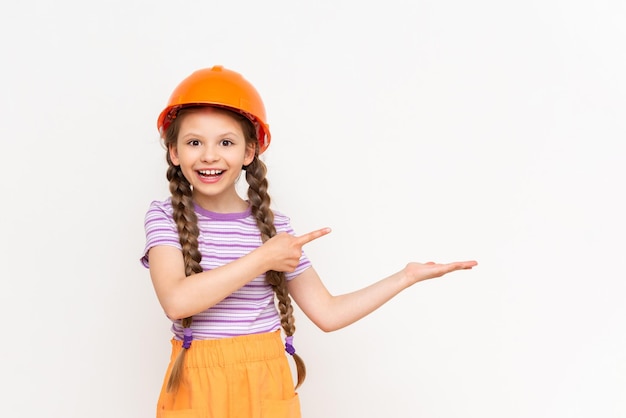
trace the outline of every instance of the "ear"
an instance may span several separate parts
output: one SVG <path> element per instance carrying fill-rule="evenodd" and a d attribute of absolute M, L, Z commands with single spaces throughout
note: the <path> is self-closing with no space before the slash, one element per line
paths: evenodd
<path fill-rule="evenodd" d="M 175 166 L 179 166 L 180 164 L 178 156 L 177 148 L 175 144 L 170 144 L 168 150 L 170 158 L 170 159 Z"/>
<path fill-rule="evenodd" d="M 256 146 L 254 145 L 247 145 L 245 154 L 244 159 L 244 165 L 246 166 L 250 164 L 254 159 L 256 151 Z"/>

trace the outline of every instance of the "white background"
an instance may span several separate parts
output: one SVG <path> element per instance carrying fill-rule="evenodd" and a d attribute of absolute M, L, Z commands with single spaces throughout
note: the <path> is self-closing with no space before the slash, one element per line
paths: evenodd
<path fill-rule="evenodd" d="M 297 233 L 330 225 L 334 232 L 305 248 L 332 293 L 355 290 L 402 268 L 409 261 L 479 260 L 478 268 L 417 285 L 357 324 L 335 333 L 323 334 L 298 312 L 296 346 L 308 365 L 308 378 L 300 391 L 304 417 L 626 417 L 626 314 L 624 193 L 626 120 L 625 2 L 619 1 L 396 1 L 130 1 L 86 2 L 59 0 L 3 3 L 0 18 L 0 138 L 2 142 L 1 189 L 0 307 L 4 330 L 1 345 L 2 417 L 152 417 L 169 352 L 169 326 L 156 300 L 147 272 L 138 262 L 144 245 L 143 216 L 151 200 L 168 197 L 164 155 L 154 122 L 176 84 L 195 69 L 220 64 L 240 72 L 256 86 L 265 100 L 274 140 L 266 155 L 274 207 L 290 215 Z"/>

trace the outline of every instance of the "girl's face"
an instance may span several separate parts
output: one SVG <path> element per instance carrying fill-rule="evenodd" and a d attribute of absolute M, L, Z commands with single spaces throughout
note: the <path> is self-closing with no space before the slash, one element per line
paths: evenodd
<path fill-rule="evenodd" d="M 243 201 L 236 191 L 235 184 L 240 175 L 243 166 L 251 163 L 254 158 L 254 146 L 247 146 L 240 122 L 235 119 L 223 110 L 207 107 L 181 115 L 180 128 L 176 144 L 168 149 L 172 163 L 180 167 L 183 174 L 192 186 L 194 201 L 206 209 L 217 212 L 241 211 L 244 207 Z"/>

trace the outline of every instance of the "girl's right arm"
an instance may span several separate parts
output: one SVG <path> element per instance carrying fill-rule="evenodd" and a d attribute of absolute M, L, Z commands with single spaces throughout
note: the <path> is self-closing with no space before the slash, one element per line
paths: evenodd
<path fill-rule="evenodd" d="M 264 272 L 264 263 L 262 252 L 258 249 L 239 259 L 215 269 L 188 276 L 186 276 L 183 256 L 181 250 L 171 246 L 162 245 L 153 247 L 149 250 L 150 274 L 157 297 L 166 315 L 172 320 L 185 318 L 203 311 L 216 304 L 235 291 Z"/>
<path fill-rule="evenodd" d="M 299 237 L 294 237 L 286 233 L 280 233 L 247 255 L 220 267 L 189 276 L 185 275 L 184 259 L 181 250 L 171 246 L 163 245 L 152 247 L 149 251 L 150 274 L 157 297 L 167 316 L 173 320 L 192 316 L 213 306 L 255 278 L 269 270 L 284 271 L 294 271 L 301 257 L 303 245 L 330 232 L 327 227 Z"/>

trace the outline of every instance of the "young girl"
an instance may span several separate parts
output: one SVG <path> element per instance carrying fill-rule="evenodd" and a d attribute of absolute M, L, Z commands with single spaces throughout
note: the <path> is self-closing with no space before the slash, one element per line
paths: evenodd
<path fill-rule="evenodd" d="M 271 209 L 265 165 L 258 157 L 269 146 L 271 137 L 262 100 L 254 87 L 239 74 L 219 66 L 195 71 L 177 86 L 158 118 L 158 127 L 165 146 L 171 198 L 152 202 L 145 217 L 146 244 L 141 263 L 149 268 L 156 295 L 168 318 L 172 319 L 172 355 L 158 402 L 157 417 L 249 417 L 300 418 L 300 408 L 296 389 L 305 379 L 305 368 L 293 345 L 294 325 L 292 298 L 309 318 L 324 331 L 337 330 L 363 318 L 403 290 L 420 281 L 441 276 L 452 271 L 472 268 L 477 262 L 468 261 L 445 264 L 427 263 L 410 263 L 402 270 L 372 285 L 348 294 L 334 296 L 330 294 L 302 250 L 305 244 L 331 232 L 328 227 L 296 237 L 286 216 Z M 235 185 L 243 170 L 248 184 L 247 201 L 238 195 Z M 295 388 L 285 352 L 294 357 L 297 373 Z M 286 336 L 284 346 L 281 337 L 281 326 Z"/>

